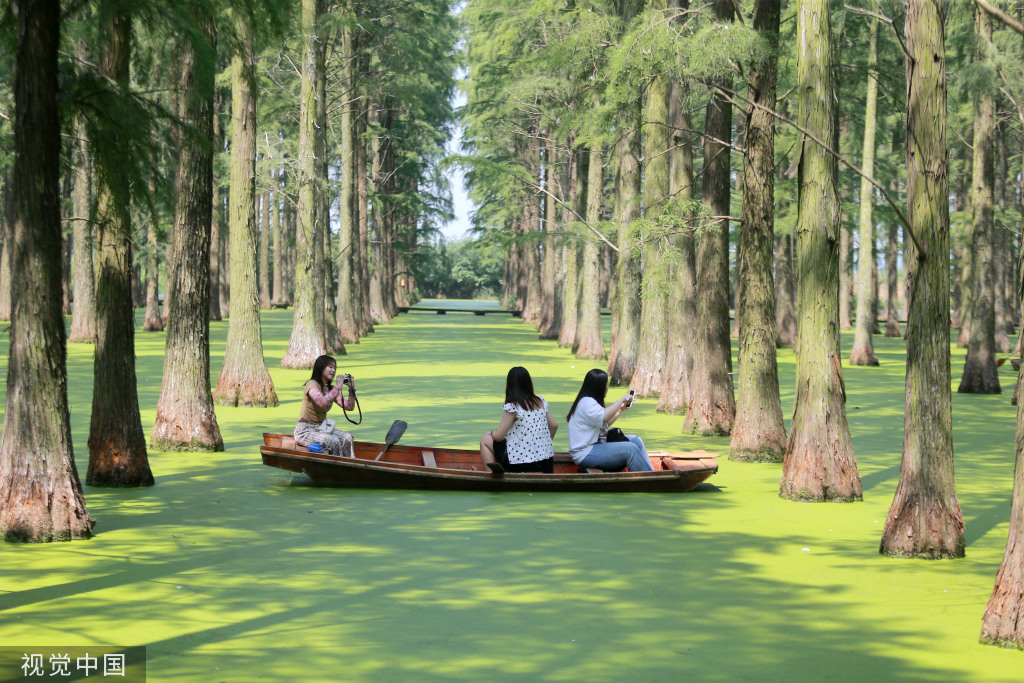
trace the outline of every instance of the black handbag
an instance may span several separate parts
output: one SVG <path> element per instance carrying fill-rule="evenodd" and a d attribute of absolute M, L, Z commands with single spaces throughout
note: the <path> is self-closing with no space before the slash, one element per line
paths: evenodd
<path fill-rule="evenodd" d="M 627 437 L 620 428 L 610 428 L 607 433 L 606 442 L 623 442 L 628 441 Z"/>

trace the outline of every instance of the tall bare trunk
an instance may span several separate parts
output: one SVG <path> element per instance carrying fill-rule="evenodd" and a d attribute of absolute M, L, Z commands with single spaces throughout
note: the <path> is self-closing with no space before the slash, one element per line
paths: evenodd
<path fill-rule="evenodd" d="M 74 272 L 74 304 L 69 341 L 94 343 L 96 336 L 96 318 L 93 223 L 91 180 L 93 171 L 88 147 L 87 132 L 84 118 L 80 115 L 76 123 L 75 162 L 75 181 L 73 198 Z M 79 56 L 84 59 L 86 55 L 82 42 L 79 44 Z"/>
<path fill-rule="evenodd" d="M 600 269 L 599 265 L 600 247 L 595 235 L 586 235 L 583 245 L 582 268 L 580 276 L 581 290 L 577 339 L 576 357 L 580 359 L 594 360 L 606 358 L 601 329 L 599 290 Z M 586 214 L 587 222 L 594 226 L 600 219 L 603 189 L 603 166 L 601 148 L 599 142 L 589 149 Z"/>
<path fill-rule="evenodd" d="M 0 450 L 0 534 L 6 541 L 60 541 L 91 537 L 92 522 L 87 512 L 73 456 L 67 393 L 66 346 L 61 304 L 59 171 L 60 167 L 60 132 L 57 58 L 60 41 L 60 3 L 56 0 L 23 0 L 10 6 L 18 27 L 14 89 L 15 107 L 14 138 L 15 154 L 10 215 L 12 224 L 5 250 L 13 251 L 12 274 L 20 284 L 13 291 L 5 422 Z"/>
<path fill-rule="evenodd" d="M 937 558 L 964 556 L 963 519 L 955 491 L 954 473 L 949 328 L 949 237 L 944 20 L 942 7 L 929 0 L 910 0 L 907 4 L 907 125 L 906 148 L 908 191 L 908 222 L 922 249 L 908 239 L 906 245 L 909 291 L 906 337 L 907 351 L 903 453 L 898 486 L 884 526 L 879 552 L 890 556 Z"/>
<path fill-rule="evenodd" d="M 839 203 L 836 160 L 818 144 L 804 136 L 799 153 L 798 282 L 798 334 L 796 399 L 789 440 L 784 458 L 780 496 L 803 501 L 849 501 L 862 499 L 862 489 L 845 412 L 845 393 L 840 358 L 838 297 L 841 219 Z M 832 41 L 828 3 L 823 0 L 797 0 L 797 60 L 798 123 L 825 144 L 834 144 L 835 132 L 832 72 Z"/>

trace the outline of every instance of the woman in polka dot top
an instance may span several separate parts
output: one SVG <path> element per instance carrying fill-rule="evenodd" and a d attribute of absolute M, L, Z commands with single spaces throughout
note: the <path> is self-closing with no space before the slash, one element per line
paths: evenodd
<path fill-rule="evenodd" d="M 534 393 L 532 380 L 525 367 L 512 367 L 507 376 L 504 410 L 499 426 L 483 436 L 480 443 L 481 459 L 496 475 L 505 472 L 530 472 L 553 473 L 553 463 L 554 451 L 552 439 L 557 430 L 557 422 L 549 412 L 546 400 Z"/>

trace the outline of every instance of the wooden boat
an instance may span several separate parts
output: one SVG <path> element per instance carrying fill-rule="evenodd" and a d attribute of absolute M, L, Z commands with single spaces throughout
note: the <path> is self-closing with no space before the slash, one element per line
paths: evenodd
<path fill-rule="evenodd" d="M 380 488 L 495 491 L 500 490 L 626 492 L 688 492 L 717 472 L 716 454 L 699 451 L 683 453 L 659 451 L 648 452 L 655 471 L 606 473 L 595 470 L 581 474 L 576 465 L 566 453 L 555 454 L 554 474 L 520 473 L 493 474 L 482 464 L 478 450 L 392 445 L 385 450 L 385 444 L 355 441 L 353 458 L 310 452 L 294 443 L 293 435 L 264 433 L 264 444 L 261 448 L 263 464 L 306 475 L 315 485 L 360 488 Z M 383 450 L 383 457 L 376 459 Z"/>

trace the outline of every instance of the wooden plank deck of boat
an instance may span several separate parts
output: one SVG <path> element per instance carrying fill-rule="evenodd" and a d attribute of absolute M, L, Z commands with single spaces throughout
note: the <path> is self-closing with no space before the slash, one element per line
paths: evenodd
<path fill-rule="evenodd" d="M 581 473 L 567 454 L 556 454 L 554 474 L 522 473 L 493 474 L 482 464 L 477 451 L 458 449 L 396 445 L 391 446 L 380 460 L 375 459 L 384 448 L 383 444 L 355 441 L 355 457 L 345 458 L 323 453 L 312 453 L 295 446 L 292 436 L 267 433 L 260 451 L 265 465 L 306 475 L 315 485 L 360 488 L 379 488 L 494 491 L 505 490 L 538 491 L 679 492 L 691 490 L 717 472 L 716 454 L 699 451 L 686 453 L 650 452 L 654 472 Z"/>

